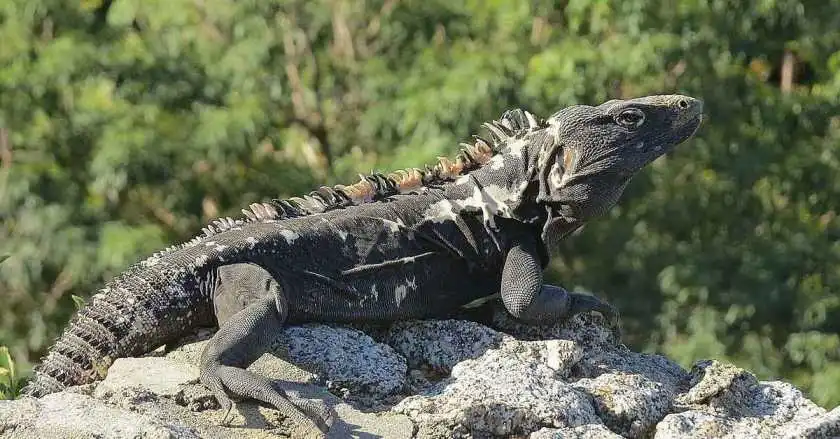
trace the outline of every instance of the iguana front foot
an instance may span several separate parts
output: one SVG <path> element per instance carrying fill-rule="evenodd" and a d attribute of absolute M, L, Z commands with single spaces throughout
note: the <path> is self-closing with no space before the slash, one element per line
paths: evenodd
<path fill-rule="evenodd" d="M 581 313 L 593 311 L 599 312 L 605 317 L 616 340 L 620 340 L 621 334 L 618 310 L 610 304 L 594 296 L 582 293 L 570 292 L 559 286 L 543 284 L 542 267 L 535 240 L 526 236 L 509 251 L 502 274 L 501 295 L 507 310 L 516 318 L 526 323 L 540 325 L 559 323 Z"/>
<path fill-rule="evenodd" d="M 611 331 L 617 341 L 621 341 L 621 334 L 620 317 L 617 308 L 597 297 L 589 294 L 567 291 L 560 287 L 552 285 L 544 285 L 543 289 L 532 305 L 534 309 L 553 311 L 554 319 L 567 320 L 578 314 L 595 311 L 604 316 Z M 535 314 L 540 313 L 535 310 Z"/>
<path fill-rule="evenodd" d="M 620 341 L 622 334 L 620 315 L 618 309 L 609 303 L 595 296 L 581 293 L 570 292 L 570 300 L 572 303 L 570 306 L 570 313 L 573 315 L 584 312 L 595 311 L 603 315 L 615 337 L 616 341 Z"/>

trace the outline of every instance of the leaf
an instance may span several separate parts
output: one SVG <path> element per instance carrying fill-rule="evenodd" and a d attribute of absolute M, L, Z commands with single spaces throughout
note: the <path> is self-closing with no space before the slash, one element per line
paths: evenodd
<path fill-rule="evenodd" d="M 11 357 L 9 350 L 6 346 L 0 346 L 0 399 L 14 399 L 17 395 L 17 380 L 14 363 Z"/>
<path fill-rule="evenodd" d="M 10 257 L 10 255 L 0 255 L 0 263 L 1 263 Z"/>
<path fill-rule="evenodd" d="M 8 347 L 4 346 L 0 346 L 0 370 L 7 370 L 10 376 L 14 379 L 15 375 L 15 368 L 14 363 L 11 357 Z"/>
<path fill-rule="evenodd" d="M 82 309 L 86 304 L 86 301 L 82 297 L 75 295 L 71 295 L 71 297 L 77 309 L 78 310 Z"/>

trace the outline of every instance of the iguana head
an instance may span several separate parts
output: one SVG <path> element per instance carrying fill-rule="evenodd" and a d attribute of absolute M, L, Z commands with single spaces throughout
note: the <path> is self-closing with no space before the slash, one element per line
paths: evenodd
<path fill-rule="evenodd" d="M 702 101 L 683 95 L 659 95 L 627 100 L 612 100 L 596 107 L 579 105 L 565 108 L 547 119 L 548 130 L 555 139 L 541 152 L 537 167 L 540 191 L 536 202 L 545 204 L 568 221 L 579 221 L 604 213 L 615 204 L 631 177 L 644 167 L 693 135 L 702 121 L 703 107 Z"/>

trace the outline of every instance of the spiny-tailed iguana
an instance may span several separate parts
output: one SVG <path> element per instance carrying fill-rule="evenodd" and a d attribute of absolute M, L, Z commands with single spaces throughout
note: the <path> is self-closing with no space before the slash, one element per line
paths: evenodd
<path fill-rule="evenodd" d="M 549 259 L 548 243 L 571 233 L 591 218 L 604 213 L 616 203 L 631 177 L 646 165 L 693 135 L 702 120 L 702 102 L 687 96 L 667 95 L 610 101 L 598 106 L 570 106 L 541 121 L 521 110 L 508 112 L 497 122 L 489 124 L 492 140 L 475 139 L 454 162 L 442 160 L 433 168 L 364 177 L 359 184 L 320 189 L 306 197 L 252 204 L 242 219 L 222 219 L 208 226 L 197 238 L 144 259 L 107 283 L 72 320 L 48 353 L 23 393 L 38 396 L 95 380 L 114 358 L 142 354 L 190 333 L 195 327 L 220 325 L 201 357 L 201 381 L 212 390 L 223 408 L 231 409 L 230 394 L 262 400 L 294 418 L 324 430 L 330 425 L 330 415 L 308 401 L 291 402 L 283 390 L 245 368 L 275 345 L 283 324 L 306 322 L 359 322 L 448 317 L 464 305 L 497 293 L 513 317 L 535 324 L 560 321 L 580 312 L 595 310 L 616 318 L 613 308 L 593 296 L 569 292 L 557 286 L 543 284 L 542 271 Z"/>

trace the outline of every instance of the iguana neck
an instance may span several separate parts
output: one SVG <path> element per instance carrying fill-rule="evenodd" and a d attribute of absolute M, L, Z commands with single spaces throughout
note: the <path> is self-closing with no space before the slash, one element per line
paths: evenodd
<path fill-rule="evenodd" d="M 541 130 L 510 140 L 507 145 L 484 166 L 461 177 L 444 187 L 445 195 L 443 200 L 432 205 L 426 215 L 433 219 L 443 220 L 462 211 L 481 212 L 485 224 L 495 227 L 494 218 L 508 218 L 525 223 L 540 223 L 546 220 L 545 210 L 536 204 L 537 186 L 537 160 L 546 144 L 548 133 Z"/>

